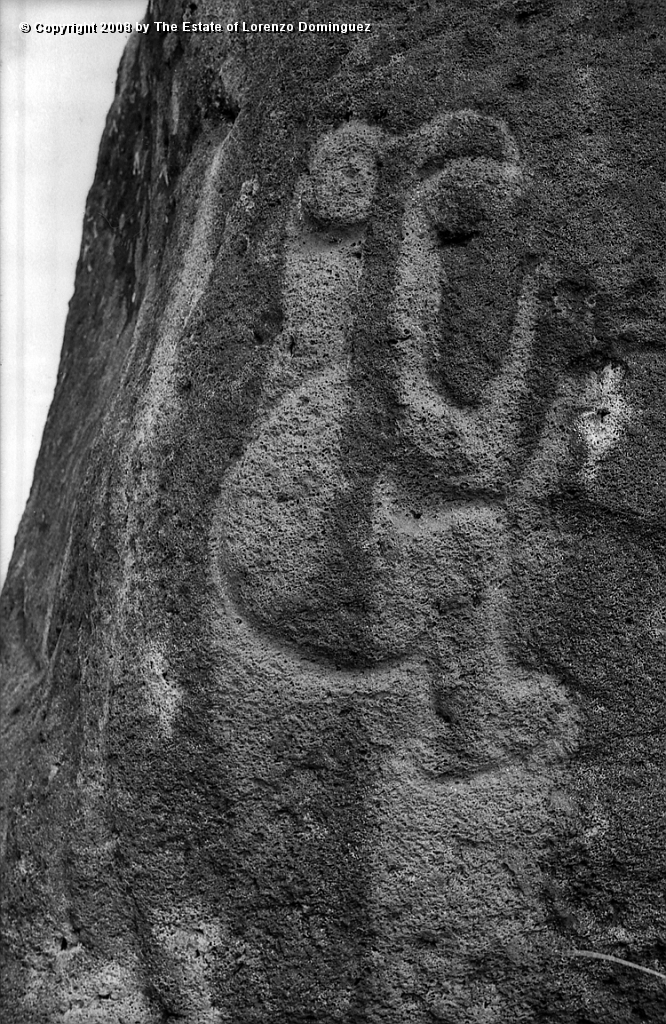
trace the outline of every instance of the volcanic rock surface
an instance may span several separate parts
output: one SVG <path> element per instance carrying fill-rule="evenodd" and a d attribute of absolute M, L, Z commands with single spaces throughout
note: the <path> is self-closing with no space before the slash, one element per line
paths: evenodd
<path fill-rule="evenodd" d="M 148 34 L 129 38 L 90 196 L 54 402 L 2 600 L 2 1024 L 269 1024 L 616 1024 L 666 1020 L 666 978 L 666 946 L 665 857 L 666 453 L 666 14 L 657 0 L 449 0 L 330 3 L 188 3 L 154 0 Z M 299 22 L 370 24 L 370 32 L 296 31 Z M 221 33 L 157 30 L 182 20 L 223 23 Z M 293 23 L 291 32 L 225 31 L 235 23 Z"/>

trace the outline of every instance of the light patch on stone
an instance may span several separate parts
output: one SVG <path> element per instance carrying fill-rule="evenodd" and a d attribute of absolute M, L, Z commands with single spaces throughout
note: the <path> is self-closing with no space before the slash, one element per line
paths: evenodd
<path fill-rule="evenodd" d="M 151 644 L 146 659 L 145 675 L 147 698 L 147 707 L 150 713 L 157 721 L 159 730 L 163 738 L 170 738 L 173 734 L 173 724 L 183 699 L 182 689 L 168 678 L 169 668 L 166 659 L 159 649 L 155 644 Z"/>
<path fill-rule="evenodd" d="M 666 635 L 666 602 L 660 601 L 653 605 L 647 620 L 647 626 L 650 633 L 655 639 L 663 639 Z"/>
<path fill-rule="evenodd" d="M 247 214 L 251 214 L 254 210 L 256 205 L 254 200 L 259 192 L 259 180 L 255 177 L 247 180 L 242 183 L 239 201 L 240 208 Z"/>
<path fill-rule="evenodd" d="M 580 472 L 583 480 L 587 485 L 593 483 L 598 474 L 600 466 L 606 456 L 618 443 L 631 419 L 631 410 L 621 391 L 621 386 L 624 376 L 623 368 L 607 365 L 602 370 L 592 372 L 585 382 L 582 399 L 583 407 L 579 414 L 576 430 L 586 446 L 585 462 Z"/>
<path fill-rule="evenodd" d="M 174 375 L 179 343 L 191 315 L 205 290 L 213 268 L 218 236 L 219 179 L 224 167 L 224 142 L 215 150 L 198 195 L 195 221 L 186 245 L 182 268 L 172 288 L 171 296 L 161 321 L 158 341 L 152 359 L 150 377 L 137 421 L 137 440 L 147 440 L 153 436 L 162 417 L 166 416 L 171 420 L 177 412 L 179 402 L 174 385 Z"/>
<path fill-rule="evenodd" d="M 177 402 L 173 379 L 177 350 L 177 342 L 174 331 L 166 330 L 163 335 L 154 353 L 151 364 L 151 372 L 137 426 L 137 439 L 144 442 L 152 438 L 156 430 L 162 408 L 168 408 L 171 402 Z"/>
<path fill-rule="evenodd" d="M 211 991 L 218 959 L 229 944 L 229 935 L 225 936 L 219 921 L 204 914 L 198 907 L 187 904 L 181 904 L 166 910 L 152 910 L 151 915 L 151 929 L 154 938 L 174 964 L 174 975 L 179 985 L 181 1000 L 179 1015 L 187 1014 L 184 1019 L 197 1024 L 219 1024 L 226 1019 L 213 1005 Z"/>
<path fill-rule="evenodd" d="M 172 85 L 170 108 L 171 132 L 175 136 L 178 132 L 180 121 L 180 104 L 181 82 L 181 65 L 176 70 L 174 74 Z"/>
<path fill-rule="evenodd" d="M 69 568 L 69 563 L 71 554 L 73 533 L 73 526 L 70 527 L 64 552 L 56 571 L 54 571 L 51 577 L 52 582 L 50 587 L 45 586 L 45 590 L 50 594 L 44 618 L 44 625 L 41 638 L 41 651 L 44 661 L 48 661 L 48 640 L 55 603 L 60 593 L 61 582 L 64 578 Z M 57 641 L 51 656 L 51 662 L 55 661 L 58 645 Z M 24 592 L 24 615 L 25 613 L 26 596 Z M 44 580 L 42 585 L 47 584 Z"/>
<path fill-rule="evenodd" d="M 275 346 L 272 360 L 267 370 L 264 391 L 264 401 L 258 416 L 289 390 L 299 386 L 307 378 L 338 367 L 349 367 L 348 327 L 353 317 L 353 304 L 363 272 L 362 236 L 353 233 L 347 238 L 338 238 L 327 229 L 320 229 L 306 222 L 302 209 L 304 195 L 311 186 L 303 177 L 297 184 L 295 199 L 286 225 L 287 240 L 283 286 L 284 328 Z"/>
<path fill-rule="evenodd" d="M 304 208 L 322 225 L 356 225 L 365 222 L 369 214 L 377 183 L 377 159 L 381 135 L 379 131 L 362 122 L 353 121 L 320 138 L 311 161 L 311 173 L 303 188 L 302 201 Z"/>
<path fill-rule="evenodd" d="M 144 991 L 140 969 L 135 957 L 127 953 L 125 963 L 97 960 L 80 944 L 59 952 L 53 957 L 52 970 L 55 976 L 32 969 L 27 980 L 24 1009 L 40 1014 L 34 1019 L 42 1019 L 41 1015 L 47 1006 L 52 1006 L 53 1015 L 48 1019 L 62 1021 L 66 1024 L 134 1024 L 158 1024 L 163 1018 L 151 1005 Z"/>

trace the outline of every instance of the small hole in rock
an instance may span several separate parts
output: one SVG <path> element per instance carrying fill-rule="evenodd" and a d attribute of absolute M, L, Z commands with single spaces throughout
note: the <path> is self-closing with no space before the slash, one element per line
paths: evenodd
<path fill-rule="evenodd" d="M 440 229 L 438 232 L 440 243 L 445 246 L 460 247 L 465 247 L 473 240 L 478 237 L 479 232 L 474 230 L 456 230 Z"/>

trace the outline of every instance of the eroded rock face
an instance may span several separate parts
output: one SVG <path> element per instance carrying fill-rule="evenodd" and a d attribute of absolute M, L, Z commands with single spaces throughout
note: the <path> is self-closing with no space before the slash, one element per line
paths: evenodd
<path fill-rule="evenodd" d="M 127 47 L 91 193 L 57 391 L 3 599 L 4 1021 L 13 1022 L 388 1022 L 392 1024 L 662 1020 L 666 995 L 659 977 L 571 953 L 590 950 L 665 971 L 663 739 L 665 415 L 663 145 L 651 129 L 665 114 L 660 10 L 617 3 L 436 5 L 406 14 L 395 4 L 358 9 L 374 30 L 358 37 L 148 34 Z M 178 22 L 194 5 L 154 3 L 152 19 Z M 264 21 L 264 14 L 226 7 L 219 21 Z"/>

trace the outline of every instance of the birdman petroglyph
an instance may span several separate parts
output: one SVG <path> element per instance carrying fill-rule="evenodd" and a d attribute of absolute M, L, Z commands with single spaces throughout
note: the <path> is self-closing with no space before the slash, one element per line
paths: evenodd
<path fill-rule="evenodd" d="M 502 241 L 526 181 L 517 146 L 503 122 L 468 111 L 446 114 L 404 138 L 386 136 L 366 123 L 350 122 L 318 140 L 307 174 L 299 180 L 287 224 L 284 281 L 284 328 L 266 375 L 253 438 L 222 484 L 212 549 L 220 608 L 215 624 L 218 647 L 234 683 L 239 765 L 267 760 L 252 738 L 287 721 L 317 722 L 323 764 L 335 757 L 326 740 L 337 705 L 358 706 L 372 746 L 384 752 L 363 803 L 373 831 L 369 865 L 372 916 L 379 932 L 373 946 L 373 985 L 396 1021 L 428 1020 L 456 1002 L 455 979 L 469 977 L 470 964 L 487 949 L 519 951 L 538 910 L 540 836 L 550 820 L 549 799 L 578 735 L 578 713 L 558 678 L 517 665 L 509 650 L 509 508 L 513 493 L 530 494 L 513 468 L 522 408 L 528 399 L 543 266 L 514 261 Z M 565 388 L 566 436 L 585 446 L 582 482 L 593 482 L 593 468 L 620 436 L 629 413 L 621 392 L 621 373 L 597 371 Z M 514 297 L 510 323 L 477 319 L 472 301 L 465 322 L 502 355 L 473 400 L 449 394 L 443 374 L 447 346 L 462 346 L 464 332 L 456 320 L 469 278 Z M 485 1022 L 506 1019 L 507 1007 L 491 983 L 483 983 L 469 997 Z M 414 952 L 419 933 L 445 935 L 450 920 L 466 921 L 465 941 Z M 399 209 L 384 200 L 382 178 L 390 171 L 402 183 Z M 524 473 L 546 459 L 559 419 Z M 598 427 L 601 393 L 616 394 Z M 387 979 L 405 978 L 402 994 Z M 444 956 L 449 995 L 441 989 Z M 268 776 L 284 771 L 279 758 Z M 298 841 L 313 842 L 307 829 Z"/>
<path fill-rule="evenodd" d="M 516 143 L 501 121 L 464 111 L 445 115 L 404 139 L 389 138 L 367 125 L 354 121 L 323 137 L 314 150 L 310 174 L 299 181 L 287 229 L 284 289 L 285 326 L 267 375 L 255 437 L 222 486 L 217 545 L 225 591 L 242 615 L 276 640 L 343 667 L 381 665 L 421 648 L 435 648 L 443 608 L 461 603 L 483 605 L 501 586 L 505 509 L 521 409 L 527 399 L 541 268 L 517 269 L 497 243 L 524 181 Z M 450 283 L 471 271 L 516 294 L 514 316 L 499 372 L 491 377 L 475 404 L 453 401 L 435 380 L 443 319 L 456 342 Z M 383 321 L 384 373 L 373 396 L 366 380 L 359 389 L 359 327 L 372 300 L 373 257 L 367 244 L 382 166 L 402 160 L 408 169 L 390 309 L 372 316 Z M 602 426 L 588 406 L 591 392 L 619 389 L 616 370 L 593 375 L 578 388 L 581 410 L 575 430 L 587 447 L 584 475 L 617 439 L 629 413 L 619 393 Z M 374 404 L 383 423 L 366 447 L 374 450 L 373 466 L 364 466 L 356 455 L 364 410 Z M 478 332 L 493 331 L 493 325 L 477 324 Z"/>

